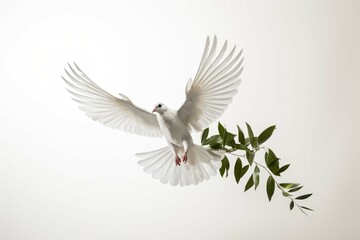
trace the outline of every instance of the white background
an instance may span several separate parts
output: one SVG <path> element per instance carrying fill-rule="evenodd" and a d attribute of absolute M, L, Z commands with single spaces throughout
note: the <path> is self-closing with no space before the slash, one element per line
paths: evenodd
<path fill-rule="evenodd" d="M 96 3 L 89 1 L 0 1 L 0 239 L 205 239 L 360 239 L 359 149 L 360 121 L 359 105 L 360 5 L 358 1 L 103 1 Z M 60 77 L 67 62 L 75 61 L 94 81 L 113 94 L 120 92 L 128 96 L 138 105 L 150 111 L 159 100 L 176 109 L 183 102 L 186 80 L 195 74 L 207 36 L 215 33 L 221 42 L 228 38 L 230 44 L 243 48 L 245 54 L 243 81 L 233 102 L 220 120 L 232 131 L 237 123 L 244 127 L 245 120 L 252 125 L 256 133 L 273 124 L 277 124 L 277 130 L 268 144 L 282 159 L 283 164 L 291 162 L 291 167 L 283 176 L 283 181 L 298 181 L 305 185 L 303 193 L 314 192 L 314 196 L 303 203 L 317 210 L 306 217 L 297 208 L 290 212 L 288 207 L 289 201 L 276 190 L 272 203 L 268 202 L 265 189 L 266 174 L 262 172 L 260 188 L 243 193 L 244 180 L 238 185 L 234 182 L 232 169 L 228 180 L 217 176 L 197 186 L 180 188 L 164 185 L 142 172 L 133 153 L 152 150 L 165 146 L 165 140 L 136 136 L 107 128 L 87 118 L 70 98 Z M 193 136 L 199 142 L 199 134 Z"/>

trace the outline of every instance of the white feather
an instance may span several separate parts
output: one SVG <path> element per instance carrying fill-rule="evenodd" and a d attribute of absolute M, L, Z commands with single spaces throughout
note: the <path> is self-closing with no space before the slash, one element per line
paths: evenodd
<path fill-rule="evenodd" d="M 242 51 L 241 51 L 233 58 L 232 58 L 235 51 L 235 46 L 228 55 L 228 56 L 223 59 L 227 46 L 227 41 L 223 46 L 220 52 L 214 60 L 217 43 L 217 39 L 215 35 L 210 52 L 209 51 L 209 36 L 207 39 L 206 44 L 198 70 L 193 81 L 189 81 L 186 87 L 186 99 L 182 106 L 179 108 L 178 113 L 179 118 L 186 124 L 197 131 L 201 131 L 218 118 L 225 110 L 231 102 L 233 97 L 237 93 L 237 89 L 241 81 L 240 76 L 242 70 L 241 66 L 243 59 L 240 59 Z"/>
<path fill-rule="evenodd" d="M 76 70 L 69 64 L 69 66 L 71 73 L 65 70 L 68 79 L 62 77 L 69 87 L 68 91 L 73 95 L 73 99 L 80 104 L 80 109 L 84 111 L 86 115 L 96 121 L 98 121 L 109 127 L 119 129 L 124 131 L 146 136 L 161 137 L 162 135 L 155 115 L 140 108 L 134 105 L 128 97 L 120 93 L 121 98 L 118 98 L 108 93 L 97 85 L 74 63 Z"/>
<path fill-rule="evenodd" d="M 160 180 L 163 184 L 169 183 L 174 186 L 179 185 L 181 186 L 196 185 L 201 182 L 208 179 L 216 174 L 221 165 L 221 161 L 224 155 L 224 151 L 215 151 L 210 149 L 206 149 L 201 146 L 193 144 L 188 153 L 189 162 L 177 166 L 174 160 L 175 156 L 168 146 L 154 151 L 135 154 L 142 160 L 138 161 L 139 165 L 143 167 L 145 172 L 152 175 L 153 178 Z"/>

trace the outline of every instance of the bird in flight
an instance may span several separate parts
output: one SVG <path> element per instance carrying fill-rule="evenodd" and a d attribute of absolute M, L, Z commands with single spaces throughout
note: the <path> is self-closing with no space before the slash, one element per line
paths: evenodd
<path fill-rule="evenodd" d="M 65 70 L 66 76 L 62 78 L 68 86 L 67 90 L 71 93 L 72 97 L 80 106 L 87 116 L 94 120 L 102 123 L 106 126 L 128 132 L 151 137 L 165 137 L 167 146 L 157 150 L 136 154 L 140 159 L 139 164 L 144 167 L 144 171 L 151 174 L 155 179 L 159 179 L 163 183 L 169 183 L 174 186 L 178 185 L 182 186 L 196 184 L 205 180 L 216 174 L 221 165 L 224 155 L 223 151 L 208 149 L 194 143 L 190 131 L 200 131 L 206 128 L 222 114 L 231 102 L 241 81 L 240 76 L 243 69 L 242 65 L 243 59 L 242 50 L 236 54 L 236 45 L 226 56 L 227 40 L 217 55 L 216 53 L 217 39 L 215 35 L 210 47 L 210 37 L 207 37 L 204 51 L 195 77 L 188 81 L 185 90 L 186 98 L 179 110 L 174 110 L 159 102 L 151 112 L 138 107 L 127 97 L 120 93 L 118 98 L 104 90 L 95 83 L 75 64 L 69 66 L 70 71 Z"/>

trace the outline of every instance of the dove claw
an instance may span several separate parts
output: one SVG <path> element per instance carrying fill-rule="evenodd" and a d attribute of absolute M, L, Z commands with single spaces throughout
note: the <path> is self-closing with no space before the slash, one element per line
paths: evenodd
<path fill-rule="evenodd" d="M 187 156 L 187 152 L 185 152 L 182 159 L 183 162 L 186 163 L 188 158 Z"/>
<path fill-rule="evenodd" d="M 177 166 L 180 166 L 181 160 L 176 154 L 176 156 L 175 161 Z"/>

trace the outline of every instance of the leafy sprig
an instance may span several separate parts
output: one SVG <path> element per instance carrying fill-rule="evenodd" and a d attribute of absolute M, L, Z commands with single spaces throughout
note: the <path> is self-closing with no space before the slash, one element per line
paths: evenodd
<path fill-rule="evenodd" d="M 241 128 L 237 125 L 237 134 L 231 133 L 219 122 L 218 125 L 218 134 L 209 137 L 209 127 L 202 132 L 201 141 L 202 145 L 207 145 L 213 149 L 222 150 L 226 153 L 222 161 L 222 165 L 219 170 L 221 177 L 228 177 L 230 166 L 230 162 L 227 155 L 231 155 L 236 157 L 234 168 L 234 175 L 236 183 L 239 184 L 240 180 L 249 172 L 250 175 L 245 185 L 244 191 L 254 188 L 256 190 L 260 183 L 260 169 L 263 169 L 269 175 L 266 182 L 267 196 L 270 202 L 277 187 L 285 198 L 287 198 L 291 201 L 289 207 L 291 211 L 295 206 L 299 209 L 306 215 L 306 211 L 313 211 L 312 209 L 299 204 L 299 201 L 309 198 L 313 193 L 294 196 L 303 187 L 298 183 L 293 183 L 279 182 L 277 179 L 289 168 L 290 164 L 280 165 L 280 158 L 277 157 L 273 150 L 263 145 L 272 135 L 276 127 L 275 125 L 267 128 L 256 137 L 251 127 L 247 122 L 246 125 L 248 135 L 247 138 Z M 264 163 L 262 163 L 255 161 L 255 157 L 261 152 L 265 152 L 263 157 Z M 238 153 L 242 151 L 242 154 Z"/>

